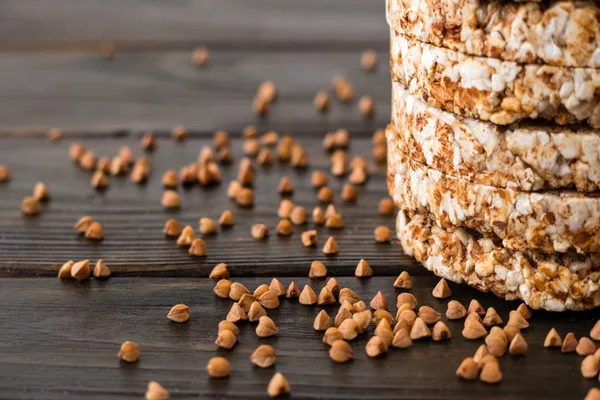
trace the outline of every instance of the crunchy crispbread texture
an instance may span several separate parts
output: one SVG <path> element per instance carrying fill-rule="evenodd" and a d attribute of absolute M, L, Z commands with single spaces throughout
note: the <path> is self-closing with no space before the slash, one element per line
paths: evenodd
<path fill-rule="evenodd" d="M 561 125 L 585 122 L 595 128 L 600 127 L 600 69 L 567 67 L 533 64 L 522 65 L 493 58 L 475 57 L 408 38 L 391 29 L 390 61 L 392 78 L 401 83 L 413 94 L 435 107 L 461 115 L 505 125 L 528 118 L 549 120 Z"/>
<path fill-rule="evenodd" d="M 449 176 L 410 159 L 401 151 L 389 149 L 388 154 L 388 186 L 393 199 L 400 209 L 429 216 L 438 226 L 449 231 L 462 227 L 471 228 L 483 234 L 494 234 L 501 238 L 504 246 L 510 249 L 522 251 L 536 250 L 544 253 L 576 251 L 581 252 L 598 252 L 600 248 L 600 197 L 564 191 L 532 193 L 492 187 Z"/>
<path fill-rule="evenodd" d="M 503 60 L 529 64 L 536 63 L 564 66 L 600 68 L 600 9 L 594 1 L 558 1 L 552 0 L 540 3 L 518 3 L 494 0 L 387 0 L 387 19 L 389 26 L 406 35 L 424 42 L 447 48 L 471 55 L 496 58 Z"/>
<path fill-rule="evenodd" d="M 386 131 L 389 146 L 404 152 L 411 158 L 443 173 L 487 185 L 518 190 L 535 191 L 546 189 L 575 188 L 582 192 L 598 191 L 600 183 L 600 131 L 591 129 L 573 131 L 566 128 L 530 124 L 505 127 L 456 115 L 430 106 L 409 93 L 398 83 L 393 83 L 392 96 L 392 122 Z"/>
<path fill-rule="evenodd" d="M 489 237 L 478 238 L 467 230 L 460 228 L 452 232 L 445 231 L 434 224 L 426 217 L 417 214 L 410 217 L 401 210 L 397 218 L 397 234 L 405 253 L 414 257 L 428 269 L 437 275 L 459 283 L 465 283 L 483 291 L 490 291 L 498 296 L 509 300 L 520 299 L 534 309 L 544 309 L 552 311 L 581 310 L 597 307 L 600 303 L 599 279 L 600 255 L 596 253 L 581 255 L 572 253 L 562 254 L 544 254 L 533 252 L 522 252 L 506 249 Z"/>

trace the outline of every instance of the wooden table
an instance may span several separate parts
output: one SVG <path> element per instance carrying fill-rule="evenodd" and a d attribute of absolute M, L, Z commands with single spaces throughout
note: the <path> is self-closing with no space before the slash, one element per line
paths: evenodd
<path fill-rule="evenodd" d="M 394 217 L 378 215 L 377 204 L 386 194 L 384 168 L 373 165 L 370 153 L 372 131 L 385 126 L 389 118 L 390 88 L 386 54 L 388 33 L 382 3 L 359 0 L 286 0 L 157 2 L 137 0 L 76 1 L 6 0 L 1 4 L 0 45 L 0 94 L 0 163 L 10 166 L 14 179 L 0 188 L 0 399 L 142 399 L 148 380 L 160 381 L 175 398 L 265 398 L 266 386 L 274 371 L 282 371 L 291 383 L 293 398 L 451 399 L 580 399 L 597 382 L 580 378 L 580 356 L 542 348 L 544 336 L 553 325 L 563 336 L 571 330 L 579 337 L 588 334 L 599 312 L 552 314 L 537 311 L 525 336 L 531 348 L 528 357 L 503 357 L 500 361 L 505 380 L 496 386 L 458 380 L 453 374 L 462 359 L 473 354 L 482 341 L 468 341 L 461 336 L 462 322 L 448 322 L 454 338 L 447 343 L 419 342 L 407 351 L 393 350 L 383 357 L 369 360 L 364 351 L 367 334 L 352 342 L 357 358 L 349 364 L 334 365 L 311 322 L 322 307 L 309 307 L 287 300 L 270 314 L 281 331 L 275 338 L 258 339 L 248 324 L 243 325 L 237 346 L 231 351 L 218 350 L 214 344 L 217 322 L 224 318 L 232 302 L 215 297 L 208 274 L 216 263 L 227 262 L 233 279 L 252 289 L 276 276 L 287 286 L 292 281 L 319 290 L 326 282 L 306 278 L 312 259 L 324 260 L 331 275 L 368 301 L 380 289 L 395 309 L 393 281 L 402 269 L 414 276 L 413 292 L 423 304 L 445 311 L 447 301 L 436 300 L 429 293 L 438 280 L 402 253 L 397 244 L 375 244 L 372 231 L 378 225 L 394 226 Z M 284 164 L 258 170 L 255 208 L 239 209 L 224 195 L 227 183 L 236 176 L 236 165 L 223 168 L 223 185 L 208 189 L 181 189 L 182 209 L 168 213 L 160 206 L 162 171 L 194 161 L 201 146 L 211 144 L 213 131 L 223 128 L 231 133 L 236 161 L 242 158 L 240 132 L 247 124 L 289 133 L 310 151 L 311 167 L 303 172 Z M 360 190 L 357 204 L 345 204 L 338 199 L 344 178 L 330 181 L 347 227 L 334 232 L 318 227 L 320 245 L 332 233 L 339 242 L 340 254 L 326 258 L 318 248 L 303 248 L 298 237 L 308 227 L 295 227 L 292 237 L 253 241 L 249 226 L 263 222 L 274 230 L 279 199 L 276 189 L 280 177 L 289 175 L 296 189 L 292 200 L 310 209 L 318 204 L 309 180 L 312 169 L 328 170 L 328 160 L 319 143 L 325 131 L 346 127 L 352 134 L 351 154 L 366 154 L 374 173 Z M 110 178 L 110 189 L 100 194 L 89 187 L 90 173 L 77 169 L 68 158 L 68 145 L 76 139 L 99 155 L 114 155 L 122 145 L 129 145 L 139 157 L 139 134 L 148 128 L 160 135 L 158 150 L 152 154 L 153 172 L 147 185 L 137 185 L 124 178 Z M 208 256 L 194 259 L 161 234 L 165 219 L 172 217 L 196 227 L 200 217 L 217 218 L 226 207 L 233 211 L 237 225 L 206 239 Z M 332 104 L 331 112 L 321 116 L 311 106 L 315 92 L 327 89 L 334 74 L 345 74 L 356 86 L 358 95 L 369 94 L 376 100 L 376 118 L 365 122 L 353 105 Z M 80 283 L 56 279 L 56 270 L 67 259 L 104 259 L 114 273 L 106 282 L 92 279 Z M 268 78 L 276 83 L 281 95 L 267 119 L 258 121 L 252 113 L 251 102 L 258 85 Z M 47 183 L 52 196 L 39 217 L 25 218 L 19 211 L 20 202 L 38 180 Z M 517 305 L 452 283 L 453 298 L 466 304 L 473 298 L 496 308 L 504 320 Z M 103 224 L 107 238 L 95 244 L 76 235 L 71 226 L 80 216 L 90 214 Z M 275 345 L 278 358 L 274 368 L 262 370 L 252 366 L 247 357 L 260 342 Z M 204 370 L 208 359 L 221 354 L 232 362 L 231 378 L 211 381 Z M 140 361 L 130 366 L 118 361 L 116 353 L 123 340 L 137 341 L 141 347 Z M 359 70 L 360 52 L 368 47 L 379 51 L 380 65 L 374 74 Z M 185 324 L 172 324 L 165 318 L 171 306 L 180 302 L 190 306 L 191 319 Z M 190 51 L 200 44 L 211 49 L 210 65 L 199 70 L 189 62 Z M 95 50 L 102 39 L 114 41 L 118 52 L 112 61 L 100 59 Z M 184 144 L 173 143 L 168 131 L 176 124 L 188 126 L 193 136 Z M 365 258 L 375 270 L 374 278 L 359 280 L 352 275 L 359 259 Z M 66 132 L 62 141 L 49 143 L 44 132 L 56 125 Z M 330 305 L 324 308 L 333 316 L 338 308 Z"/>

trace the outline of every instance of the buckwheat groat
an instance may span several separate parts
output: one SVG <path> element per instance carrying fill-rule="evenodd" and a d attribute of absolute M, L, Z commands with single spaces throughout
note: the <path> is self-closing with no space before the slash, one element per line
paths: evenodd
<path fill-rule="evenodd" d="M 387 0 L 387 20 L 390 27 L 407 36 L 421 41 L 472 55 L 530 64 L 534 63 L 578 67 L 600 67 L 600 8 L 592 1 L 560 1 L 552 0 L 540 3 L 525 2 L 519 3 L 491 0 Z"/>
<path fill-rule="evenodd" d="M 390 61 L 392 78 L 407 87 L 410 93 L 426 101 L 432 106 L 461 115 L 488 121 L 502 126 L 527 118 L 551 120 L 560 125 L 584 122 L 595 128 L 600 127 L 600 69 L 564 67 L 534 64 L 521 65 L 513 62 L 490 58 L 469 56 L 456 51 L 438 47 L 405 37 L 392 30 L 391 35 Z"/>
<path fill-rule="evenodd" d="M 539 124 L 525 124 L 508 127 L 497 126 L 491 123 L 463 117 L 432 107 L 410 94 L 398 83 L 393 83 L 392 98 L 392 124 L 387 128 L 388 148 L 404 151 L 412 159 L 447 174 L 490 186 L 527 191 L 536 191 L 544 189 L 573 188 L 583 192 L 598 191 L 600 183 L 600 130 L 586 129 L 575 131 L 565 128 Z"/>
<path fill-rule="evenodd" d="M 490 291 L 498 296 L 509 300 L 520 299 L 534 309 L 544 309 L 552 311 L 581 310 L 600 306 L 600 254 L 596 253 L 581 255 L 573 253 L 559 254 L 547 254 L 513 251 L 506 249 L 489 237 L 479 237 L 464 229 L 460 228 L 451 233 L 440 228 L 421 215 L 414 215 L 411 219 L 401 210 L 397 218 L 397 234 L 405 253 L 414 257 L 428 269 L 437 275 L 459 283 L 466 283 L 482 291 Z"/>
<path fill-rule="evenodd" d="M 401 151 L 390 151 L 388 155 L 388 186 L 391 194 L 398 207 L 411 213 L 429 215 L 441 228 L 452 231 L 460 227 L 471 228 L 483 234 L 497 234 L 506 248 L 522 251 L 536 250 L 545 253 L 574 251 L 583 252 L 597 252 L 600 248 L 600 197 L 591 195 L 586 196 L 569 191 L 532 193 L 492 187 L 445 175 L 436 170 L 408 159 Z"/>

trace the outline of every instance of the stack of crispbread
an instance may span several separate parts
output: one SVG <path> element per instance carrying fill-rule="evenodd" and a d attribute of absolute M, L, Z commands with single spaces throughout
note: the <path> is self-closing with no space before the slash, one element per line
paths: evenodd
<path fill-rule="evenodd" d="M 400 210 L 397 220 L 397 233 L 404 250 L 436 274 L 456 282 L 463 282 L 508 299 L 523 299 L 531 308 L 556 311 L 588 309 L 600 304 L 600 7 L 594 2 L 559 1 L 457 0 L 387 0 L 387 19 L 390 26 L 390 64 L 392 79 L 392 120 L 387 129 L 389 190 Z"/>

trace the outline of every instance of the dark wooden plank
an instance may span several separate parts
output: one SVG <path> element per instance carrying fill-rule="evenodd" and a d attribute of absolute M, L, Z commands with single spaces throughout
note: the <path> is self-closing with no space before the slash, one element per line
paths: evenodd
<path fill-rule="evenodd" d="M 103 61 L 93 54 L 79 53 L 5 54 L 0 59 L 0 88 L 4 101 L 0 111 L 0 131 L 43 131 L 56 126 L 72 131 L 169 130 L 176 125 L 183 124 L 194 131 L 211 132 L 217 129 L 240 130 L 249 123 L 291 132 L 322 132 L 343 126 L 354 131 L 371 131 L 389 121 L 390 99 L 390 81 L 386 53 L 380 53 L 381 66 L 376 73 L 366 73 L 360 70 L 360 51 L 342 52 L 215 52 L 209 67 L 199 69 L 190 63 L 188 52 L 152 52 L 119 54 L 112 62 Z M 333 100 L 330 113 L 323 115 L 314 110 L 312 101 L 317 91 L 329 89 L 331 78 L 341 73 L 356 85 L 356 96 L 371 95 L 376 103 L 376 118 L 372 121 L 364 121 L 357 109 L 357 101 L 346 106 Z M 261 121 L 252 113 L 252 100 L 260 83 L 269 78 L 278 85 L 280 99 L 273 107 L 267 120 Z"/>
<path fill-rule="evenodd" d="M 388 30 L 385 20 L 384 1 L 342 0 L 331 1 L 309 0 L 300 2 L 292 0 L 255 0 L 251 1 L 225 0 L 216 1 L 204 0 L 169 2 L 138 0 L 119 1 L 109 0 L 98 2 L 91 0 L 82 0 L 75 2 L 64 0 L 45 1 L 41 0 L 4 0 L 0 5 L 0 49 L 31 49 L 46 48 L 59 49 L 67 47 L 94 49 L 99 40 L 114 40 L 119 47 L 127 49 L 142 46 L 191 48 L 199 44 L 227 48 L 239 48 L 276 46 L 289 48 L 291 46 L 312 48 L 326 46 L 330 48 L 376 46 L 383 50 L 387 47 Z"/>
<path fill-rule="evenodd" d="M 0 279 L 0 398 L 12 399 L 141 398 L 148 380 L 157 380 L 170 390 L 174 399 L 213 397 L 249 399 L 264 398 L 267 382 L 275 371 L 281 371 L 290 381 L 293 398 L 440 399 L 580 399 L 598 382 L 583 379 L 578 371 L 582 358 L 574 354 L 563 355 L 556 349 L 545 349 L 542 345 L 545 334 L 554 325 L 563 336 L 571 330 L 579 337 L 588 334 L 599 312 L 552 314 L 537 311 L 531 320 L 532 326 L 523 333 L 530 345 L 527 357 L 504 356 L 499 360 L 505 381 L 493 386 L 477 382 L 464 382 L 454 377 L 455 369 L 463 358 L 473 354 L 483 340 L 469 341 L 461 337 L 462 321 L 452 321 L 448 323 L 454 337 L 446 343 L 418 342 L 406 351 L 393 349 L 384 357 L 370 360 L 363 350 L 369 335 L 362 335 L 351 343 L 357 358 L 349 364 L 335 365 L 328 357 L 327 348 L 321 341 L 321 335 L 312 329 L 313 320 L 321 307 L 302 306 L 295 301 L 283 300 L 280 308 L 269 312 L 281 331 L 275 338 L 259 340 L 255 335 L 253 327 L 242 323 L 238 344 L 230 351 L 217 351 L 214 342 L 217 322 L 225 317 L 232 301 L 217 298 L 212 292 L 213 280 L 183 279 L 112 278 L 105 282 L 91 281 L 80 284 L 52 279 Z M 395 311 L 395 290 L 392 286 L 394 277 L 365 279 L 341 278 L 339 283 L 354 290 L 367 301 L 381 289 Z M 452 284 L 453 298 L 465 304 L 474 296 L 486 307 L 494 306 L 505 320 L 516 303 L 505 302 L 469 288 Z M 429 275 L 415 278 L 412 291 L 421 303 L 445 312 L 446 301 L 435 300 L 430 293 L 438 278 Z M 247 357 L 260 343 L 269 343 L 277 348 L 278 357 L 275 367 L 265 370 L 253 368 Z M 224 380 L 210 380 L 204 369 L 208 360 L 217 354 L 227 357 L 232 365 L 231 378 Z M 137 341 L 141 347 L 140 361 L 133 365 L 122 365 L 115 355 L 124 340 Z M 185 324 L 172 324 L 165 318 L 170 306 L 183 302 L 190 307 L 191 319 Z M 239 279 L 251 290 L 269 279 Z M 326 281 L 312 281 L 311 286 L 318 290 Z M 338 306 L 327 306 L 326 310 L 334 316 Z M 310 282 L 305 278 L 293 278 L 300 285 Z M 284 278 L 281 283 L 289 284 L 291 278 Z"/>
<path fill-rule="evenodd" d="M 340 231 L 318 227 L 320 245 L 316 248 L 304 248 L 300 242 L 300 232 L 311 228 L 312 224 L 295 228 L 292 237 L 282 238 L 273 233 L 267 241 L 252 240 L 249 227 L 255 223 L 266 223 L 273 231 L 279 220 L 276 214 L 280 198 L 276 190 L 281 176 L 288 175 L 296 188 L 292 200 L 310 211 L 318 204 L 315 191 L 310 185 L 311 171 L 317 168 L 329 172 L 328 163 L 319 138 L 296 135 L 298 142 L 304 144 L 310 152 L 312 167 L 303 172 L 286 165 L 275 165 L 269 168 L 259 167 L 255 186 L 256 204 L 252 209 L 241 209 L 226 198 L 227 183 L 237 176 L 237 164 L 223 168 L 224 182 L 215 188 L 182 190 L 182 209 L 177 212 L 165 212 L 160 204 L 163 189 L 160 182 L 163 171 L 169 168 L 179 169 L 183 165 L 195 161 L 202 145 L 212 143 L 209 139 L 188 141 L 184 146 L 169 140 L 160 140 L 158 149 L 152 156 L 153 172 L 147 185 L 136 185 L 127 178 L 111 178 L 108 190 L 101 194 L 89 187 L 90 173 L 77 169 L 67 157 L 69 141 L 52 143 L 39 139 L 0 139 L 0 161 L 12 169 L 14 177 L 10 183 L 0 186 L 0 270 L 3 275 L 39 274 L 54 275 L 58 267 L 67 259 L 103 258 L 117 274 L 135 274 L 205 276 L 216 263 L 225 262 L 231 266 L 234 275 L 306 275 L 312 259 L 323 259 L 335 274 L 352 275 L 359 258 L 366 258 L 379 274 L 395 274 L 401 265 L 415 265 L 413 260 L 402 255 L 398 245 L 374 243 L 373 228 L 383 224 L 393 229 L 395 216 L 380 216 L 377 209 L 379 200 L 388 196 L 383 167 L 377 168 L 365 186 L 361 187 L 357 204 L 343 204 L 339 195 L 345 180 L 332 178 L 331 185 L 336 194 L 335 203 L 345 217 L 346 227 Z M 197 229 L 199 218 L 205 216 L 217 219 L 225 208 L 231 208 L 237 221 L 234 227 L 206 240 L 209 255 L 205 258 L 193 258 L 162 235 L 162 228 L 167 218 L 174 217 Z M 39 217 L 27 218 L 21 215 L 19 208 L 22 198 L 30 194 L 36 181 L 44 181 L 53 196 Z M 125 144 L 132 147 L 138 155 L 142 154 L 135 137 L 91 139 L 81 141 L 99 156 L 112 156 Z M 106 237 L 101 243 L 92 243 L 78 236 L 72 229 L 74 222 L 83 215 L 92 215 L 103 225 Z M 320 249 L 330 233 L 335 237 L 341 249 L 338 256 L 325 257 Z M 354 138 L 350 154 L 366 154 L 370 161 L 370 139 Z M 239 162 L 241 154 L 240 141 L 236 140 L 232 147 Z M 414 271 L 418 273 L 423 268 L 415 266 Z"/>

